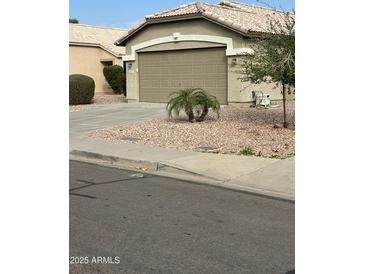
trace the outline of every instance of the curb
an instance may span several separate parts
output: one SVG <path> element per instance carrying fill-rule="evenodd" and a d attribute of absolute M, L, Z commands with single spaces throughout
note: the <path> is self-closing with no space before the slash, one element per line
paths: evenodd
<path fill-rule="evenodd" d="M 118 166 L 118 167 L 123 168 L 142 171 L 158 171 L 158 163 L 149 161 L 140 160 L 136 160 L 125 158 L 118 157 L 114 156 L 105 155 L 97 153 L 85 151 L 77 150 L 72 150 L 70 153 L 70 159 L 74 158 L 79 159 L 79 158 L 87 160 L 94 160 L 107 163 Z"/>
<path fill-rule="evenodd" d="M 254 188 L 230 183 L 194 172 L 162 162 L 155 162 L 144 160 L 138 160 L 106 155 L 92 152 L 77 150 L 72 150 L 70 153 L 70 160 L 93 163 L 98 165 L 124 169 L 132 171 L 137 171 L 148 174 L 178 179 L 190 183 L 194 183 L 216 187 L 223 189 L 227 189 L 251 194 L 259 196 L 292 202 L 295 202 L 295 198 L 290 195 L 283 193 L 265 190 L 265 189 Z"/>
<path fill-rule="evenodd" d="M 176 174 L 177 173 L 182 175 L 193 176 L 197 176 L 208 179 L 209 180 L 213 180 L 218 182 L 224 180 L 219 179 L 209 176 L 193 171 L 184 169 L 184 168 L 178 165 L 173 164 L 162 161 L 158 163 L 158 167 L 157 171 L 160 171 L 168 173 L 172 173 Z"/>

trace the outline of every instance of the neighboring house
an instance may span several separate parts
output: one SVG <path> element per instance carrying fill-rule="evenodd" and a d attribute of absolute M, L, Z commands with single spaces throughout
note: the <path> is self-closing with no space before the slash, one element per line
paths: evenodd
<path fill-rule="evenodd" d="M 102 71 L 104 66 L 116 64 L 123 66 L 122 56 L 125 52 L 125 48 L 113 45 L 115 41 L 127 32 L 126 30 L 114 28 L 101 27 L 79 24 L 69 24 L 69 74 L 84 74 L 93 78 L 95 82 L 95 92 L 112 92 L 112 91 L 105 79 Z"/>
<path fill-rule="evenodd" d="M 242 83 L 238 78 L 239 58 L 242 53 L 252 52 L 250 45 L 253 37 L 264 31 L 268 24 L 268 16 L 277 16 L 281 13 L 270 9 L 227 1 L 223 1 L 215 5 L 201 2 L 191 3 L 176 8 L 146 16 L 144 21 L 117 40 L 116 45 L 125 46 L 126 54 L 123 58 L 126 67 L 127 87 L 127 99 L 145 102 L 166 102 L 170 93 L 185 87 L 200 87 L 215 95 L 222 104 L 253 101 L 252 91 L 262 91 L 270 94 L 272 99 L 280 100 L 282 97 L 280 88 L 269 84 L 252 85 L 248 83 Z"/>

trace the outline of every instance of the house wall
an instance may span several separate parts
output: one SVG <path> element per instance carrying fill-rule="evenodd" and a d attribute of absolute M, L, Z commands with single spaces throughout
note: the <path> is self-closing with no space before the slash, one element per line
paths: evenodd
<path fill-rule="evenodd" d="M 161 23 L 149 25 L 132 36 L 125 42 L 127 56 L 132 54 L 132 46 L 155 39 L 172 36 L 173 34 L 178 32 L 182 35 L 205 35 L 209 36 L 231 38 L 233 49 L 248 48 L 252 42 L 247 38 L 239 34 L 221 26 L 204 19 L 190 19 L 190 20 Z M 238 72 L 240 66 L 238 60 L 243 56 L 233 56 L 231 55 L 227 57 L 227 95 L 229 103 L 244 102 L 252 102 L 252 91 L 261 91 L 270 94 L 273 100 L 278 100 L 282 99 L 282 95 L 280 89 L 273 84 L 265 84 L 255 85 L 248 83 L 244 83 L 238 78 L 241 76 Z M 162 43 L 137 50 L 135 54 L 135 59 L 126 62 L 127 86 L 127 99 L 139 101 L 139 77 L 138 52 L 179 49 L 197 48 L 201 48 L 219 46 L 219 43 L 215 43 L 200 41 L 184 41 L 176 42 Z M 293 98 L 293 95 L 288 95 L 289 99 Z"/>
<path fill-rule="evenodd" d="M 245 57 L 239 56 L 229 56 L 227 64 L 228 66 L 228 81 L 229 85 L 228 94 L 228 101 L 231 103 L 238 103 L 242 102 L 244 103 L 253 101 L 252 94 L 253 91 L 261 91 L 266 94 L 270 94 L 271 100 L 282 100 L 281 88 L 275 84 L 264 83 L 258 84 L 253 84 L 249 82 L 244 82 L 240 79 L 243 75 L 239 73 L 241 67 L 240 64 L 240 60 Z M 292 94 L 287 94 L 286 99 L 291 100 L 295 99 L 294 93 L 290 93 Z"/>
<path fill-rule="evenodd" d="M 233 44 L 234 48 L 241 48 L 247 45 L 248 40 L 243 39 L 241 35 L 237 33 L 230 31 L 225 28 L 208 21 L 204 19 L 189 19 L 191 20 L 168 22 L 155 24 L 147 26 L 129 38 L 126 44 L 126 54 L 131 54 L 131 46 L 139 43 L 158 38 L 172 35 L 174 33 L 179 32 L 184 35 L 185 34 L 192 34 L 209 35 L 216 36 L 229 37 L 233 39 Z"/>
<path fill-rule="evenodd" d="M 113 64 L 124 65 L 121 59 L 117 58 L 108 52 L 98 47 L 77 46 L 69 45 L 69 74 L 83 74 L 93 78 L 95 82 L 95 92 L 111 93 L 112 90 L 107 82 L 106 82 L 102 71 L 104 66 L 100 61 L 113 61 Z"/>

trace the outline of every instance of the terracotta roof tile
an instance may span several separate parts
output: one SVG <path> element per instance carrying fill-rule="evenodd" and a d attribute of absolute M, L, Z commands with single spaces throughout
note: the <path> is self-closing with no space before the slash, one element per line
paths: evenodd
<path fill-rule="evenodd" d="M 119 43 L 131 35 L 141 27 L 155 19 L 197 14 L 217 22 L 242 33 L 259 32 L 269 32 L 269 19 L 272 18 L 283 21 L 283 12 L 268 8 L 258 7 L 259 6 L 245 4 L 229 1 L 222 1 L 218 4 L 211 4 L 203 2 L 194 2 L 179 6 L 179 7 L 146 16 L 144 21 L 129 30 L 127 34 L 122 37 L 118 40 Z"/>
<path fill-rule="evenodd" d="M 97 44 L 106 49 L 115 55 L 118 56 L 125 54 L 125 48 L 123 47 L 113 45 L 115 41 L 122 36 L 128 32 L 124 29 L 115 28 L 101 27 L 79 24 L 73 24 L 69 23 L 69 43 L 78 43 L 93 44 Z"/>
<path fill-rule="evenodd" d="M 191 14 L 201 14 L 210 18 L 215 19 L 222 23 L 224 23 L 240 31 L 264 32 L 267 31 L 268 25 L 268 20 L 270 16 L 280 19 L 280 15 L 282 12 L 272 9 L 259 7 L 252 5 L 243 4 L 229 1 L 221 1 L 218 5 L 201 2 L 195 2 L 180 6 L 180 7 L 146 16 L 146 20 L 151 19 L 169 17 Z"/>

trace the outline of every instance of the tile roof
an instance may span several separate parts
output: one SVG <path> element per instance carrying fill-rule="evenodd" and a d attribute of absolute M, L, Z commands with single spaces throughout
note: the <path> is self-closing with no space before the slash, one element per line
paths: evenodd
<path fill-rule="evenodd" d="M 279 18 L 282 12 L 272 9 L 259 7 L 254 5 L 243 4 L 230 1 L 222 1 L 218 4 L 212 4 L 201 2 L 195 2 L 180 6 L 180 7 L 146 16 L 146 19 L 162 18 L 182 15 L 195 14 L 200 14 L 221 23 L 245 33 L 250 32 L 265 32 L 268 28 L 268 21 L 269 17 Z"/>
<path fill-rule="evenodd" d="M 216 22 L 243 34 L 267 32 L 269 25 L 269 18 L 274 18 L 278 20 L 283 20 L 283 12 L 273 9 L 260 7 L 253 5 L 244 4 L 231 1 L 222 1 L 217 4 L 211 4 L 203 2 L 194 2 L 179 6 L 179 7 L 156 13 L 145 17 L 145 20 L 133 28 L 129 30 L 127 34 L 119 39 L 116 43 L 120 43 L 139 29 L 150 22 L 155 20 L 172 18 L 181 16 L 196 15 L 201 16 Z"/>
<path fill-rule="evenodd" d="M 127 30 L 118 28 L 101 27 L 81 24 L 73 24 L 69 23 L 69 44 L 87 44 L 100 46 L 111 53 L 116 56 L 120 56 L 125 54 L 125 48 L 113 44 L 119 38 L 127 33 Z"/>

